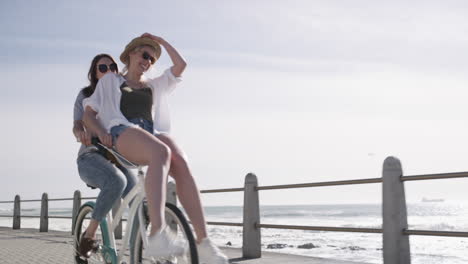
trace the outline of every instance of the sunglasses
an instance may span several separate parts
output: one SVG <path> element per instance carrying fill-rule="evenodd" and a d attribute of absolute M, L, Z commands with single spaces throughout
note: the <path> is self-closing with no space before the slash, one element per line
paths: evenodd
<path fill-rule="evenodd" d="M 146 51 L 142 53 L 142 57 L 144 60 L 148 60 L 148 58 L 151 62 L 151 64 L 154 64 L 156 60 L 156 59 L 147 52 Z"/>
<path fill-rule="evenodd" d="M 106 73 L 109 69 L 112 72 L 117 72 L 117 64 L 115 63 L 110 64 L 109 66 L 105 64 L 99 64 L 98 66 L 98 70 L 102 73 Z"/>

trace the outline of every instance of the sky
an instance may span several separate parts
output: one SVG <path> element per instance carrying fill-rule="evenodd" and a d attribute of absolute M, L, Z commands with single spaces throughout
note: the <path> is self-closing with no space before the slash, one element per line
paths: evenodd
<path fill-rule="evenodd" d="M 108 53 L 117 58 L 131 39 L 146 32 L 163 37 L 186 58 L 188 65 L 181 82 L 171 97 L 172 135 L 187 154 L 200 190 L 242 187 L 246 173 L 255 173 L 261 186 L 381 177 L 383 160 L 390 155 L 401 159 L 404 175 L 468 171 L 468 129 L 466 99 L 468 95 L 468 3 L 464 1 L 392 1 L 346 0 L 288 1 L 271 0 L 239 1 L 89 1 L 0 1 L 0 76 L 3 86 L 0 102 L 1 137 L 0 162 L 3 173 L 0 189 L 0 201 L 12 200 L 17 193 L 24 199 L 38 199 L 46 191 L 50 198 L 71 197 L 76 189 L 86 196 L 98 195 L 80 180 L 76 165 L 76 157 L 79 146 L 72 133 L 73 104 L 80 89 L 88 84 L 86 76 L 91 60 L 97 53 Z M 381 203 L 381 185 L 371 185 L 313 188 L 259 192 L 261 204 L 370 203 Z M 405 183 L 407 200 L 415 203 L 424 198 L 442 198 L 454 202 L 467 201 L 468 178 Z M 241 205 L 242 193 L 202 194 L 204 205 Z M 164 52 L 161 59 L 147 75 L 154 78 L 172 64 Z"/>

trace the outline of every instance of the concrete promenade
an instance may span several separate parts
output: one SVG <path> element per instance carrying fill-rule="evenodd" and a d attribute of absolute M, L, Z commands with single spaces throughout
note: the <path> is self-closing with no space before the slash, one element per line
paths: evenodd
<path fill-rule="evenodd" d="M 18 264 L 32 263 L 45 264 L 56 264 L 73 263 L 73 239 L 70 232 L 52 231 L 41 233 L 36 229 L 29 229 L 13 230 L 7 227 L 0 227 L 0 263 L 5 264 Z M 230 263 L 251 264 L 264 264 L 269 263 L 296 264 L 365 264 L 363 263 L 317 258 L 266 252 L 262 252 L 262 258 L 258 259 L 242 259 L 241 249 L 227 248 L 222 249 L 230 257 Z"/>

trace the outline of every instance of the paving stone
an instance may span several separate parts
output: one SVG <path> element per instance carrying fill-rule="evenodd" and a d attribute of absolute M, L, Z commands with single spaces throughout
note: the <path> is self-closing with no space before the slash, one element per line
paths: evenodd
<path fill-rule="evenodd" d="M 70 232 L 53 231 L 45 232 L 40 232 L 36 229 L 27 229 L 13 230 L 7 227 L 0 227 L 0 264 L 23 264 L 27 263 L 50 264 L 57 264 L 74 263 L 74 255 L 73 238 Z M 364 264 L 362 263 L 307 257 L 294 255 L 266 252 L 262 252 L 262 258 L 256 259 L 242 259 L 242 254 L 240 249 L 232 248 L 223 248 L 223 251 L 227 254 L 230 259 L 230 263 L 249 264 L 283 263 L 292 264 Z"/>

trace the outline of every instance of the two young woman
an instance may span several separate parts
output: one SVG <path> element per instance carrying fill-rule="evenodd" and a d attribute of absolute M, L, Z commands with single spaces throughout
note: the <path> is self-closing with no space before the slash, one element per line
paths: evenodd
<path fill-rule="evenodd" d="M 122 75 L 111 73 L 104 75 L 99 81 L 93 94 L 82 101 L 85 112 L 83 119 L 86 128 L 94 132 L 105 145 L 112 146 L 126 158 L 135 163 L 148 166 L 145 182 L 145 188 L 151 225 L 148 247 L 144 251 L 145 256 L 166 256 L 183 254 L 184 249 L 180 242 L 172 238 L 164 220 L 164 206 L 165 202 L 167 178 L 169 174 L 176 180 L 177 194 L 193 225 L 197 236 L 198 250 L 201 263 L 227 263 L 227 258 L 207 237 L 206 226 L 198 188 L 191 173 L 184 153 L 169 135 L 170 123 L 167 101 L 168 94 L 174 89 L 187 64 L 174 47 L 160 37 L 146 33 L 134 39 L 126 46 L 120 57 L 126 67 Z M 166 50 L 174 66 L 166 70 L 160 77 L 153 79 L 147 79 L 143 76 L 144 72 L 148 71 L 160 56 L 162 51 L 161 46 Z"/>

